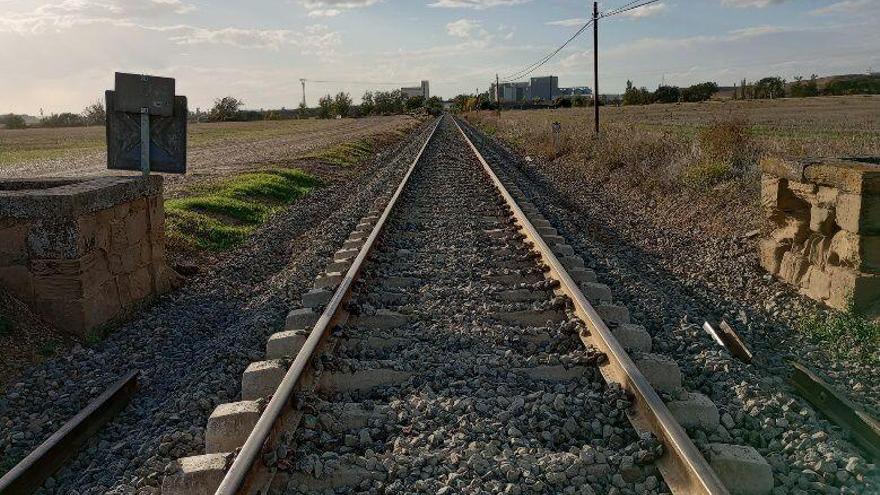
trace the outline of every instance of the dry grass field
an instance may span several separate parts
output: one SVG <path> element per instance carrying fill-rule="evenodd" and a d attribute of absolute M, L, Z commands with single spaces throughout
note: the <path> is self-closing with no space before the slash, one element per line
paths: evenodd
<path fill-rule="evenodd" d="M 708 190 L 720 191 L 719 200 L 753 203 L 757 196 L 757 168 L 759 160 L 766 155 L 820 156 L 880 156 L 880 96 L 858 96 L 800 99 L 733 101 L 602 108 L 603 135 L 597 140 L 592 135 L 592 108 L 504 112 L 499 119 L 493 112 L 474 113 L 469 116 L 472 121 L 518 148 L 521 152 L 545 159 L 578 163 L 586 173 L 622 182 L 649 192 L 705 195 Z M 554 148 L 551 126 L 554 121 L 562 126 L 558 147 Z"/>

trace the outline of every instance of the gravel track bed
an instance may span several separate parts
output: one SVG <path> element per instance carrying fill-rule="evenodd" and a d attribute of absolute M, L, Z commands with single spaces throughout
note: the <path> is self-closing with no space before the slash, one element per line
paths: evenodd
<path fill-rule="evenodd" d="M 612 290 L 615 300 L 629 307 L 634 319 L 644 325 L 653 336 L 655 349 L 676 359 L 681 367 L 686 388 L 703 393 L 714 401 L 723 417 L 720 435 L 725 442 L 754 446 L 774 468 L 775 494 L 838 493 L 879 493 L 880 474 L 838 427 L 826 420 L 784 382 L 787 372 L 786 357 L 796 355 L 811 365 L 838 372 L 836 376 L 858 383 L 868 404 L 875 404 L 878 377 L 857 363 L 831 363 L 813 347 L 780 340 L 780 330 L 774 317 L 781 316 L 767 300 L 778 298 L 784 287 L 752 272 L 754 246 L 744 240 L 733 246 L 705 238 L 701 244 L 685 238 L 673 228 L 663 229 L 650 225 L 651 205 L 626 203 L 626 193 L 606 191 L 586 177 L 573 177 L 551 164 L 529 162 L 465 122 L 467 131 L 488 161 L 513 178 L 539 209 Z M 754 350 L 755 360 L 751 366 L 743 364 L 718 347 L 701 328 L 703 321 L 713 315 L 731 320 Z M 699 448 L 713 439 L 701 430 L 690 430 L 690 435 Z"/>
<path fill-rule="evenodd" d="M 354 289 L 350 310 L 355 322 L 335 331 L 333 357 L 322 361 L 322 373 L 384 368 L 407 373 L 405 380 L 365 392 L 325 394 L 310 399 L 308 412 L 294 438 L 277 449 L 271 460 L 284 474 L 273 483 L 278 493 L 423 493 L 427 494 L 550 493 L 582 494 L 655 493 L 665 487 L 651 462 L 659 446 L 649 438 L 640 439 L 624 417 L 629 401 L 619 388 L 606 386 L 595 365 L 601 354 L 585 348 L 576 335 L 582 324 L 567 311 L 568 300 L 554 296 L 539 266 L 510 220 L 503 202 L 451 120 L 445 119 L 417 168 L 363 276 Z M 369 318 L 389 310 L 407 317 L 405 325 L 388 328 L 357 325 L 358 318 Z M 502 315 L 525 310 L 559 315 L 542 323 L 512 324 Z M 370 420 L 353 426 L 343 419 L 349 406 L 372 412 Z M 578 377 L 559 380 L 541 378 L 537 372 L 558 366 Z M 511 302 L 503 296 L 516 289 L 527 289 L 537 296 L 535 301 Z"/>
<path fill-rule="evenodd" d="M 87 494 L 158 493 L 163 469 L 172 459 L 204 451 L 204 424 L 216 405 L 231 401 L 239 392 L 240 375 L 248 364 L 261 356 L 267 336 L 280 326 L 295 297 L 309 287 L 318 270 L 378 198 L 398 182 L 430 131 L 427 123 L 371 162 L 353 170 L 348 179 L 335 182 L 300 200 L 259 229 L 248 243 L 180 290 L 167 295 L 121 327 L 99 345 L 80 347 L 29 370 L 19 382 L 11 383 L 0 400 L 0 451 L 6 464 L 16 462 L 128 370 L 141 369 L 140 388 L 127 409 L 101 431 L 78 456 L 44 486 L 40 493 Z"/>

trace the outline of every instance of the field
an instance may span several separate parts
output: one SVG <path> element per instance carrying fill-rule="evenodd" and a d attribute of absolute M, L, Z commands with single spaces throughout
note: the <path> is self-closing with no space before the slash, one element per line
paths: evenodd
<path fill-rule="evenodd" d="M 880 156 L 880 97 L 858 96 L 800 99 L 733 101 L 602 108 L 602 137 L 593 138 L 592 108 L 563 109 L 540 111 L 505 111 L 500 118 L 491 112 L 472 113 L 468 118 L 526 154 L 567 164 L 621 187 L 639 189 L 648 196 L 661 198 L 670 195 L 703 197 L 713 190 L 718 208 L 733 202 L 744 205 L 735 212 L 750 225 L 735 224 L 737 229 L 756 228 L 757 216 L 758 163 L 764 155 L 804 156 Z M 722 218 L 712 217 L 716 231 L 723 232 L 731 225 Z M 561 124 L 560 138 L 555 148 L 551 129 L 554 121 Z"/>

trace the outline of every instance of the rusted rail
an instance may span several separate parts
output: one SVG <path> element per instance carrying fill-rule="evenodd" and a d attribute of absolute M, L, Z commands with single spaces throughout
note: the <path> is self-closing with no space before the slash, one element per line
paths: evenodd
<path fill-rule="evenodd" d="M 247 493 L 258 488 L 259 461 L 264 444 L 274 442 L 276 435 L 293 422 L 298 422 L 298 418 L 284 422 L 285 413 L 294 412 L 293 401 L 296 393 L 303 381 L 310 380 L 308 370 L 333 327 L 347 317 L 345 308 L 355 281 L 359 278 L 364 263 L 374 246 L 416 166 L 432 139 L 442 119 L 440 116 L 429 135 L 352 264 L 285 375 L 281 383 L 216 491 L 214 495 L 233 495 L 241 493 Z"/>
<path fill-rule="evenodd" d="M 78 448 L 100 429 L 106 423 L 125 407 L 136 390 L 138 371 L 132 371 L 116 382 L 97 398 L 66 423 L 0 479 L 0 495 L 20 495 L 33 493 L 41 487 L 45 480 L 61 467 L 66 460 L 77 452 Z"/>
<path fill-rule="evenodd" d="M 599 368 L 607 382 L 619 384 L 635 398 L 634 408 L 629 412 L 629 418 L 635 429 L 641 432 L 651 432 L 664 443 L 665 453 L 657 464 L 666 483 L 675 494 L 695 495 L 700 494 L 723 495 L 730 493 L 641 372 L 575 283 L 551 249 L 541 236 L 456 119 L 455 123 L 490 178 L 511 209 L 522 231 L 540 254 L 545 264 L 550 267 L 550 276 L 559 281 L 564 292 L 573 302 L 577 315 L 589 328 L 591 334 L 580 336 L 585 344 L 590 344 L 606 354 L 609 360 Z"/>

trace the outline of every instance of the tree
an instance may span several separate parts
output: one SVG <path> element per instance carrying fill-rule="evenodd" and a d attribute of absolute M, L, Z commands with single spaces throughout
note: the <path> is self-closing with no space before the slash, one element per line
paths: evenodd
<path fill-rule="evenodd" d="M 679 88 L 675 86 L 659 86 L 653 95 L 653 101 L 661 103 L 678 103 L 681 97 L 681 92 Z"/>
<path fill-rule="evenodd" d="M 215 99 L 213 108 L 210 111 L 208 117 L 210 121 L 229 121 L 238 119 L 240 108 L 244 105 L 243 101 L 231 96 L 226 96 L 226 97 Z"/>
<path fill-rule="evenodd" d="M 344 117 L 348 117 L 352 104 L 352 100 L 349 94 L 344 92 L 339 92 L 335 97 L 333 103 L 333 110 L 335 114 Z"/>
<path fill-rule="evenodd" d="M 426 108 L 430 111 L 439 112 L 443 110 L 443 102 L 441 98 L 437 96 L 432 96 L 434 97 L 429 98 L 425 104 Z"/>
<path fill-rule="evenodd" d="M 82 115 L 85 121 L 86 125 L 104 125 L 106 121 L 106 114 L 103 103 L 100 101 L 96 101 L 96 102 L 85 107 L 82 113 Z"/>
<path fill-rule="evenodd" d="M 627 81 L 627 87 L 623 97 L 623 105 L 646 105 L 653 102 L 653 94 L 645 88 L 635 88 L 631 81 Z"/>
<path fill-rule="evenodd" d="M 9 114 L 8 115 L 0 117 L 0 123 L 4 124 L 7 129 L 23 129 L 27 127 L 25 119 L 21 115 Z"/>
<path fill-rule="evenodd" d="M 424 105 L 425 100 L 423 96 L 413 96 L 406 99 L 405 107 L 407 111 L 412 111 L 416 110 L 420 108 Z"/>
<path fill-rule="evenodd" d="M 812 97 L 819 96 L 819 92 L 817 80 L 818 76 L 814 73 L 808 82 L 804 82 L 802 76 L 795 77 L 795 81 L 790 88 L 791 96 L 794 97 Z"/>
<path fill-rule="evenodd" d="M 362 102 L 360 106 L 361 114 L 365 116 L 372 115 L 375 109 L 375 105 L 374 101 L 373 92 L 368 90 L 364 94 L 362 98 Z"/>
<path fill-rule="evenodd" d="M 572 99 L 563 97 L 560 97 L 555 100 L 555 105 L 560 108 L 571 108 L 573 104 Z"/>
<path fill-rule="evenodd" d="M 331 95 L 327 94 L 319 99 L 319 107 L 318 114 L 321 119 L 327 119 L 331 118 L 333 113 L 334 107 L 334 101 Z"/>
<path fill-rule="evenodd" d="M 709 100 L 714 94 L 718 92 L 718 85 L 714 82 L 703 82 L 705 83 L 696 84 L 682 90 L 681 95 L 683 101 L 690 102 L 697 102 Z"/>
<path fill-rule="evenodd" d="M 81 115 L 67 112 L 59 114 L 52 114 L 48 117 L 44 117 L 41 121 L 41 125 L 45 127 L 76 127 L 85 125 L 85 121 Z"/>
<path fill-rule="evenodd" d="M 754 84 L 754 98 L 761 99 L 766 99 L 783 98 L 785 95 L 785 80 L 778 77 L 766 77 Z"/>
<path fill-rule="evenodd" d="M 584 107 L 588 106 L 588 101 L 586 97 L 582 95 L 576 95 L 573 99 L 573 106 L 576 107 Z"/>

